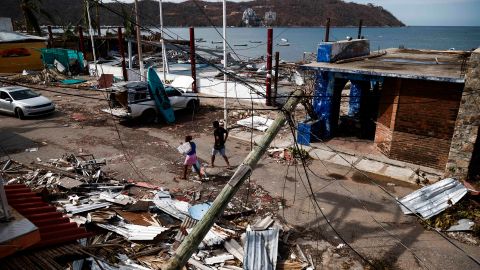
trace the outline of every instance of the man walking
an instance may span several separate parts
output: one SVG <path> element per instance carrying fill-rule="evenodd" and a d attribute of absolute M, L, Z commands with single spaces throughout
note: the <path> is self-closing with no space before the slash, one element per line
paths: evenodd
<path fill-rule="evenodd" d="M 213 167 L 215 166 L 214 163 L 216 155 L 218 152 L 223 157 L 226 163 L 228 168 L 230 168 L 230 164 L 227 157 L 225 153 L 225 143 L 228 137 L 228 131 L 221 127 L 218 121 L 214 121 L 213 123 L 214 131 L 214 136 L 215 142 L 212 150 L 211 165 Z"/>

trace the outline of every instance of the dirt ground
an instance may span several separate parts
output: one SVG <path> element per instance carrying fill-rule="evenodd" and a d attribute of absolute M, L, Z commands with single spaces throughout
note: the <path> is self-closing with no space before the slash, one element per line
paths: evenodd
<path fill-rule="evenodd" d="M 314 250 L 320 250 L 326 241 L 338 247 L 338 253 L 362 261 L 343 245 L 340 238 L 325 221 L 320 209 L 334 228 L 356 251 L 370 260 L 376 267 L 384 269 L 479 269 L 477 265 L 462 252 L 435 233 L 424 229 L 414 217 L 404 215 L 394 200 L 360 174 L 347 167 L 313 161 L 308 166 L 308 179 L 302 166 L 288 165 L 265 155 L 249 180 L 235 197 L 233 204 L 247 204 L 260 215 L 273 211 L 277 217 L 285 221 L 295 229 L 291 239 Z M 11 158 L 27 164 L 38 159 L 45 160 L 59 157 L 66 153 L 89 153 L 107 159 L 107 171 L 119 179 L 141 180 L 173 190 L 185 190 L 200 191 L 205 200 L 212 200 L 234 171 L 227 169 L 223 160 L 217 157 L 216 168 L 208 167 L 213 140 L 211 122 L 223 118 L 222 100 L 202 98 L 200 111 L 194 113 L 178 112 L 176 125 L 162 123 L 143 125 L 133 122 L 120 122 L 99 109 L 108 107 L 105 101 L 63 94 L 70 93 L 103 99 L 102 93 L 70 89 L 57 89 L 60 93 L 39 91 L 53 100 L 57 106 L 57 112 L 50 116 L 24 120 L 0 114 L 0 145 Z M 192 174 L 189 180 L 179 180 L 182 170 L 183 157 L 175 150 L 186 135 L 192 135 L 197 145 L 197 153 L 210 177 L 210 181 L 198 182 Z M 227 143 L 227 153 L 233 166 L 238 166 L 251 149 L 250 144 L 230 138 Z M 374 179 L 399 198 L 413 191 L 417 187 L 384 179 Z M 468 245 L 452 240 L 467 253 L 479 260 L 480 249 L 478 245 Z M 245 112 L 251 104 L 232 103 L 228 106 L 244 109 L 235 111 L 234 115 Z M 334 260 L 323 256 L 314 256 L 315 262 Z M 26 153 L 25 149 L 36 147 L 38 151 Z M 288 129 L 283 129 L 283 136 L 288 136 Z M 338 265 L 323 268 L 336 269 Z"/>

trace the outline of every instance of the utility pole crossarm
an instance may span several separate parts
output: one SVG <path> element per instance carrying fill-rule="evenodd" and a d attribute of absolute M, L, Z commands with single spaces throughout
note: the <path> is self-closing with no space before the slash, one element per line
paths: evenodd
<path fill-rule="evenodd" d="M 176 250 L 172 258 L 168 261 L 166 266 L 161 269 L 165 270 L 171 270 L 182 269 L 205 236 L 211 228 L 216 220 L 221 214 L 225 208 L 244 182 L 250 175 L 256 165 L 287 120 L 288 114 L 294 110 L 304 94 L 302 90 L 296 90 L 278 113 L 276 118 L 272 124 L 265 133 L 258 145 L 256 145 L 238 168 L 227 184 L 222 190 L 213 203 L 208 211 L 187 236 Z"/>

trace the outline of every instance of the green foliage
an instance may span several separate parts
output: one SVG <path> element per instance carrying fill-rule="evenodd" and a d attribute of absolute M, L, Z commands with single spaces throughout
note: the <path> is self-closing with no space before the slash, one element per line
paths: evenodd
<path fill-rule="evenodd" d="M 288 148 L 288 149 L 292 154 L 293 157 L 296 158 L 307 160 L 311 158 L 308 152 L 304 149 L 293 147 Z"/>

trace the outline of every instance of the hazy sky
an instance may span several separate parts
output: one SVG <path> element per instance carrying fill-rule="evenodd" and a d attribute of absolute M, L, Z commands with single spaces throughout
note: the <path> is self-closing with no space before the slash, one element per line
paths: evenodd
<path fill-rule="evenodd" d="M 407 25 L 442 26 L 480 26 L 480 0 L 347 0 L 344 2 L 371 3 L 382 6 Z M 182 2 L 182 0 L 162 0 L 172 2 Z M 133 2 L 133 0 L 120 0 L 124 2 Z M 220 2 L 220 0 L 209 0 L 212 2 Z M 113 0 L 103 0 L 110 3 Z M 236 0 L 236 2 L 243 1 L 249 0 Z"/>

